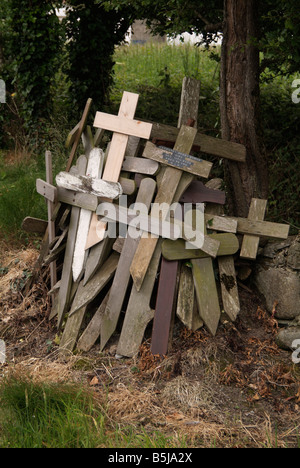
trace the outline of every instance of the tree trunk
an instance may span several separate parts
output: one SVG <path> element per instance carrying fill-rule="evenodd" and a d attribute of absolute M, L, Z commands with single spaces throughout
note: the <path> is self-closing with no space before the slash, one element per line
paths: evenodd
<path fill-rule="evenodd" d="M 259 50 L 257 46 L 258 34 L 257 20 L 258 0 L 224 0 L 225 9 L 224 35 L 222 48 L 221 69 L 221 99 L 220 103 L 221 111 L 222 138 L 243 144 L 247 147 L 247 163 L 225 162 L 225 174 L 229 196 L 229 207 L 232 215 L 247 217 L 252 198 L 266 198 L 268 193 L 268 171 L 266 159 L 261 149 L 259 134 L 259 113 L 260 109 L 259 82 Z"/>

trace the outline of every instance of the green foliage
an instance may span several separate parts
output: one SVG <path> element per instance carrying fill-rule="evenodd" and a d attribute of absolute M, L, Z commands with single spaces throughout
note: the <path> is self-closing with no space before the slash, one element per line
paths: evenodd
<path fill-rule="evenodd" d="M 13 83 L 22 103 L 21 110 L 22 117 L 28 125 L 42 118 L 47 118 L 51 112 L 50 87 L 58 62 L 58 52 L 60 44 L 60 31 L 59 22 L 52 4 L 48 1 L 32 0 L 28 3 L 28 1 L 10 0 L 10 15 L 9 19 L 12 36 L 11 41 L 11 50 L 13 54 L 10 65 L 13 76 Z"/>
<path fill-rule="evenodd" d="M 219 129 L 215 127 L 219 114 L 218 92 L 219 78 L 219 66 L 210 57 L 210 53 L 205 50 L 189 45 L 173 46 L 175 45 L 149 43 L 145 45 L 122 46 L 116 49 L 115 56 L 115 84 L 110 95 L 111 104 L 108 111 L 117 113 L 122 94 L 124 90 L 140 94 L 137 112 L 139 118 L 177 126 L 181 92 L 183 78 L 188 75 L 200 79 L 201 83 L 201 95 L 198 126 L 216 137 Z"/>
<path fill-rule="evenodd" d="M 38 163 L 33 160 L 11 164 L 7 164 L 6 160 L 0 154 L 0 231 L 2 237 L 11 238 L 12 235 L 18 239 L 26 234 L 21 229 L 22 220 L 27 216 L 39 217 L 46 219 L 46 206 L 44 200 L 37 193 L 35 187 L 35 182 L 36 178 L 45 178 L 45 169 L 41 167 Z"/>
<path fill-rule="evenodd" d="M 60 57 L 61 31 L 59 22 L 52 2 L 36 0 L 26 1 L 4 0 L 1 12 L 0 31 L 0 46 L 2 58 L 0 62 L 0 75 L 5 80 L 7 89 L 7 104 L 3 105 L 2 122 L 2 140 L 7 144 L 9 139 L 18 140 L 24 140 L 24 134 L 31 135 L 38 138 L 43 131 L 43 120 L 48 119 L 52 109 L 50 89 Z M 23 130 L 22 138 L 19 137 Z"/>
<path fill-rule="evenodd" d="M 107 413 L 107 405 L 102 405 L 89 390 L 70 384 L 58 384 L 36 383 L 26 376 L 10 376 L 2 380 L 0 388 L 0 448 L 144 448 L 155 448 L 186 447 L 185 440 L 173 439 L 157 431 L 148 433 L 143 429 L 115 423 Z"/>
<path fill-rule="evenodd" d="M 177 35 L 186 31 L 192 33 L 202 34 L 204 43 L 209 44 L 213 41 L 216 33 L 223 31 L 224 11 L 224 0 L 215 0 L 208 2 L 196 0 L 190 0 L 187 4 L 186 0 L 167 0 L 163 3 L 159 0 L 138 0 L 132 3 L 125 0 L 108 0 L 104 2 L 98 0 L 99 3 L 104 3 L 107 9 L 122 7 L 129 4 L 137 19 L 145 19 L 155 34 L 163 34 Z M 257 2 L 257 10 L 260 29 L 256 40 L 260 50 L 264 55 L 263 70 L 267 67 L 274 72 L 285 72 L 292 73 L 299 70 L 300 58 L 300 15 L 299 4 L 294 0 L 267 0 L 263 2 Z"/>
<path fill-rule="evenodd" d="M 113 57 L 115 46 L 119 45 L 124 39 L 132 20 L 130 9 L 113 10 L 109 12 L 105 11 L 101 4 L 97 4 L 92 0 L 87 0 L 83 3 L 79 0 L 68 1 L 67 16 L 65 23 L 68 59 L 64 68 L 70 82 L 71 97 L 75 112 L 82 111 L 88 98 L 92 98 L 94 105 L 97 110 L 101 109 L 106 101 L 109 90 L 113 82 Z"/>
<path fill-rule="evenodd" d="M 260 24 L 261 32 L 260 49 L 264 55 L 262 66 L 262 70 L 267 70 L 270 75 L 279 73 L 285 75 L 291 74 L 299 71 L 300 59 L 300 16 L 299 3 L 294 0 L 270 0 L 260 4 Z"/>

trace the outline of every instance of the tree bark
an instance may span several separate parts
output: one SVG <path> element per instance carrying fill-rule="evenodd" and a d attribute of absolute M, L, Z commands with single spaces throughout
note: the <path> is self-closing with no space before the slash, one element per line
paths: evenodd
<path fill-rule="evenodd" d="M 266 158 L 262 151 L 259 134 L 260 122 L 259 61 L 257 14 L 258 8 L 258 0 L 224 0 L 224 16 L 225 14 L 223 45 L 222 43 L 220 99 L 222 134 L 223 139 L 237 142 L 245 145 L 247 149 L 247 156 L 246 163 L 225 162 L 225 176 L 229 193 L 229 208 L 232 215 L 247 217 L 252 198 L 266 198 L 268 193 L 268 171 Z"/>

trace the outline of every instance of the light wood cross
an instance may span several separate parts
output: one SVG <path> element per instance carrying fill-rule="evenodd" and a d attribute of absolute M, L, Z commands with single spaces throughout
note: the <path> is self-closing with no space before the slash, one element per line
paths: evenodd
<path fill-rule="evenodd" d="M 118 182 L 119 180 L 129 139 L 129 135 L 144 139 L 149 139 L 152 131 L 152 125 L 150 124 L 134 120 L 134 117 L 138 102 L 139 95 L 131 93 L 124 92 L 118 116 L 109 115 L 101 112 L 97 112 L 94 123 L 94 127 L 113 132 L 113 135 L 102 179 L 108 182 Z M 99 225 L 97 216 L 95 214 L 92 219 L 90 230 L 86 246 L 86 249 L 90 248 L 103 240 L 104 238 L 107 225 L 104 223 Z"/>

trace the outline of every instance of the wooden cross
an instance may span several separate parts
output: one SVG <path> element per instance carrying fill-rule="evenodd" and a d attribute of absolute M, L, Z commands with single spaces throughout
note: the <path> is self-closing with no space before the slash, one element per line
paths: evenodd
<path fill-rule="evenodd" d="M 245 235 L 243 239 L 240 256 L 242 258 L 256 260 L 260 239 L 258 236 Z M 253 199 L 250 207 L 248 219 L 251 221 L 263 221 L 265 216 L 267 205 L 267 200 Z"/>
<path fill-rule="evenodd" d="M 144 233 L 141 239 L 131 266 L 130 271 L 137 290 L 140 289 L 144 280 L 154 251 L 158 242 L 158 238 L 152 237 L 151 239 L 147 233 Z M 165 204 L 165 206 L 169 206 L 173 203 L 184 169 L 182 164 L 180 168 L 171 167 L 167 167 L 164 173 L 155 201 L 156 204 Z M 175 146 L 175 151 L 185 155 L 189 154 L 193 145 L 197 130 L 191 127 L 182 126 Z M 212 255 L 215 256 L 220 245 L 216 242 L 215 246 L 212 246 L 212 250 L 216 249 Z M 162 214 L 162 220 L 166 219 L 169 213 L 169 209 Z M 150 156 L 150 152 L 148 152 L 148 157 Z"/>
<path fill-rule="evenodd" d="M 152 131 L 152 125 L 139 121 L 133 120 L 137 106 L 139 95 L 131 93 L 124 92 L 118 116 L 109 115 L 101 112 L 97 112 L 94 123 L 95 127 L 114 132 L 113 135 L 103 175 L 103 180 L 109 182 L 118 182 L 119 180 L 130 135 L 140 138 L 149 139 Z M 87 249 L 102 241 L 104 237 L 106 229 L 106 224 L 97 227 L 97 218 L 95 214 L 93 219 L 86 247 Z"/>

